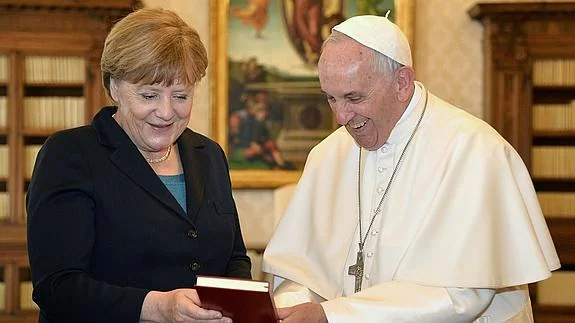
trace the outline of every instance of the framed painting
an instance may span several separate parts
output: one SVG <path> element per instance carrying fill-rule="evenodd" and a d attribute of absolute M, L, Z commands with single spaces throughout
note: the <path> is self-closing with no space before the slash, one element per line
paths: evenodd
<path fill-rule="evenodd" d="M 231 172 L 233 188 L 273 188 L 298 181 L 308 154 L 313 147 L 338 127 L 325 98 L 321 92 L 317 72 L 317 63 L 322 43 L 334 25 L 353 15 L 366 14 L 389 15 L 403 30 L 413 46 L 414 0 L 212 0 L 212 76 L 214 136 L 226 152 Z"/>

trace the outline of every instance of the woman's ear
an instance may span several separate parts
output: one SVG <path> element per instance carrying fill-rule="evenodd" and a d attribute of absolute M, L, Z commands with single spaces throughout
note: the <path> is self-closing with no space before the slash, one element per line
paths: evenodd
<path fill-rule="evenodd" d="M 414 71 L 411 67 L 407 66 L 403 66 L 397 70 L 398 98 L 402 102 L 406 102 L 410 100 L 413 92 L 414 82 Z"/>
<path fill-rule="evenodd" d="M 110 95 L 113 101 L 117 103 L 119 101 L 118 96 L 119 98 L 118 91 L 118 81 L 111 76 L 110 77 Z"/>

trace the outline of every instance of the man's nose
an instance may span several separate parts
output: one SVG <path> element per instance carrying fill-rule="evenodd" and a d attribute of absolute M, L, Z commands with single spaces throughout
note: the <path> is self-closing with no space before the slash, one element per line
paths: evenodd
<path fill-rule="evenodd" d="M 337 124 L 344 125 L 346 124 L 350 121 L 353 116 L 353 112 L 349 109 L 347 104 L 343 103 L 341 104 L 333 104 L 332 107 L 335 114 Z"/>

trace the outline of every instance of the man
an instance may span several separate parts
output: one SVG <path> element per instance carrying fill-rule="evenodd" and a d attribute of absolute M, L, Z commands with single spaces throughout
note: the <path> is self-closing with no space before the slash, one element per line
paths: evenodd
<path fill-rule="evenodd" d="M 292 199 L 265 252 L 263 270 L 274 275 L 275 297 L 282 323 L 300 322 L 533 322 L 527 284 L 548 278 L 551 271 L 561 267 L 539 206 L 529 174 L 519 155 L 497 132 L 484 122 L 428 93 L 422 84 L 415 81 L 408 42 L 397 26 L 382 16 L 356 16 L 334 27 L 331 36 L 326 40 L 319 62 L 319 76 L 322 89 L 341 127 L 312 150 Z"/>

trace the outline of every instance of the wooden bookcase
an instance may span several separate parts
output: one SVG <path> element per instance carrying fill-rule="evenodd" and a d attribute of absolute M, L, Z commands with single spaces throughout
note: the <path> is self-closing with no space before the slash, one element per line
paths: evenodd
<path fill-rule="evenodd" d="M 484 26 L 484 94 L 487 120 L 519 151 L 529 169 L 563 267 L 550 280 L 557 276 L 568 277 L 562 283 L 543 293 L 544 282 L 530 286 L 536 322 L 575 322 L 575 301 L 546 302 L 547 298 L 554 298 L 566 286 L 575 286 L 575 175 L 575 146 L 575 67 L 575 2 L 510 2 L 506 3 L 476 3 L 468 12 L 471 17 L 481 21 Z M 548 195 L 559 197 L 556 201 L 542 199 Z M 543 202 L 556 204 L 546 209 Z M 554 66 L 560 66 L 561 72 L 553 72 Z M 561 214 L 557 211 L 545 211 L 545 209 L 561 210 Z M 541 123 L 551 124 L 547 129 Z M 554 119 L 555 124 L 544 121 Z"/>
<path fill-rule="evenodd" d="M 113 23 L 141 5 L 135 0 L 0 0 L 0 255 L 0 322 L 37 322 L 37 312 L 31 299 L 30 275 L 26 247 L 26 228 L 25 195 L 37 151 L 47 137 L 56 130 L 82 125 L 90 122 L 91 118 L 106 102 L 100 79 L 99 61 L 105 37 Z"/>

